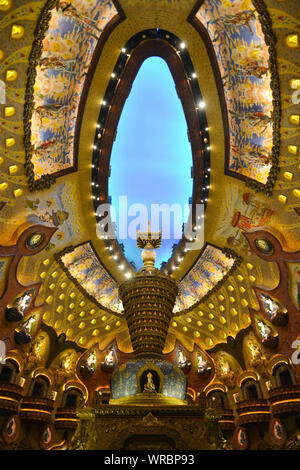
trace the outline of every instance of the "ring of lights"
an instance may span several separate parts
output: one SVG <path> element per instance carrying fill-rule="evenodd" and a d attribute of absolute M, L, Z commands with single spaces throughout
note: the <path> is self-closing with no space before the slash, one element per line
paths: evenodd
<path fill-rule="evenodd" d="M 193 159 L 192 178 L 193 176 L 192 215 L 193 226 L 195 226 L 195 216 L 196 204 L 204 204 L 205 208 L 209 191 L 210 169 L 210 158 L 209 135 L 203 101 L 195 71 L 187 50 L 179 38 L 167 31 L 150 29 L 142 31 L 131 38 L 122 49 L 111 76 L 100 110 L 95 136 L 92 165 L 92 191 L 95 213 L 97 222 L 101 223 L 101 217 L 97 213 L 98 204 L 110 203 L 110 198 L 108 194 L 108 181 L 110 174 L 110 158 L 118 124 L 126 99 L 130 92 L 132 84 L 144 60 L 152 56 L 159 56 L 166 61 L 175 82 L 177 92 L 182 104 L 187 124 Z M 103 236 L 109 246 L 120 247 L 116 241 L 109 239 L 108 235 Z M 184 248 L 186 241 L 183 236 L 176 251 L 173 256 Z M 128 263 L 125 257 L 124 261 Z"/>

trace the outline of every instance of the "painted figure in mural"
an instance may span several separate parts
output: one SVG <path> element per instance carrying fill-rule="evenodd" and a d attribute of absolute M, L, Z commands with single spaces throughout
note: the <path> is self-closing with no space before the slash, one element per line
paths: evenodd
<path fill-rule="evenodd" d="M 39 64 L 42 71 L 50 69 L 58 69 L 62 70 L 66 72 L 70 72 L 72 70 L 70 70 L 76 63 L 77 62 L 75 58 L 70 59 L 66 59 L 54 57 L 42 57 L 40 60 Z"/>
<path fill-rule="evenodd" d="M 67 211 L 63 210 L 58 210 L 54 211 L 54 209 L 51 214 L 47 211 L 40 216 L 40 219 L 44 222 L 50 223 L 52 225 L 56 226 L 56 227 L 61 225 L 68 219 L 69 215 Z"/>
<path fill-rule="evenodd" d="M 32 209 L 34 211 L 38 209 L 38 206 L 40 202 L 40 199 L 37 198 L 33 200 L 25 198 L 25 207 L 28 208 Z"/>
<path fill-rule="evenodd" d="M 270 116 L 261 112 L 241 111 L 237 112 L 235 111 L 229 110 L 229 113 L 235 118 L 242 122 L 245 122 L 249 125 L 253 127 L 259 127 L 261 132 L 263 133 L 266 129 L 268 125 L 272 123 L 272 115 Z"/>
<path fill-rule="evenodd" d="M 248 154 L 247 156 L 257 160 L 257 162 L 263 165 L 268 165 L 271 159 L 271 154 L 265 148 L 261 147 L 258 147 L 256 148 L 249 149 Z"/>
<path fill-rule="evenodd" d="M 98 28 L 96 21 L 91 18 L 88 12 L 81 12 L 69 2 L 60 0 L 57 0 L 56 5 L 57 12 L 61 12 L 65 16 L 71 17 L 74 22 L 79 26 L 84 29 L 85 33 L 97 39 L 98 39 L 99 35 L 102 31 L 102 29 Z M 95 34 L 95 31 L 97 31 L 98 35 Z"/>
<path fill-rule="evenodd" d="M 155 390 L 155 386 L 153 381 L 153 377 L 150 371 L 147 375 L 147 381 L 145 385 L 144 386 L 144 391 L 147 392 L 154 392 Z"/>
<path fill-rule="evenodd" d="M 266 325 L 262 320 L 257 320 L 257 326 L 260 334 L 263 340 L 267 340 L 271 335 L 272 337 L 272 332 L 271 328 Z"/>
<path fill-rule="evenodd" d="M 249 57 L 245 63 L 241 64 L 235 64 L 235 73 L 232 73 L 232 70 L 228 71 L 222 78 L 224 85 L 228 84 L 234 80 L 243 81 L 250 76 L 254 76 L 261 79 L 265 75 L 269 72 L 269 68 L 264 65 L 257 64 L 257 60 L 251 60 Z"/>
<path fill-rule="evenodd" d="M 218 360 L 217 364 L 220 372 L 222 373 L 220 374 L 226 375 L 230 373 L 231 369 L 231 367 L 229 363 L 223 355 L 224 354 L 219 354 L 218 356 Z"/>
<path fill-rule="evenodd" d="M 32 149 L 34 153 L 40 153 L 47 155 L 45 156 L 50 155 L 57 150 L 56 146 L 57 146 L 56 140 L 49 140 L 45 141 L 36 146 L 32 146 Z"/>
<path fill-rule="evenodd" d="M 69 106 L 56 103 L 52 103 L 54 104 L 44 104 L 43 106 L 39 106 L 34 109 L 34 110 L 38 115 L 40 119 L 40 123 L 42 126 L 42 122 L 43 118 L 55 119 L 60 118 L 62 114 L 65 114 L 70 113 L 75 110 L 75 106 Z M 74 115 L 73 120 L 75 117 Z"/>
<path fill-rule="evenodd" d="M 247 160 L 248 164 L 252 165 L 256 164 L 260 166 L 268 165 L 270 163 L 271 159 L 271 154 L 266 149 L 257 147 L 255 148 L 242 147 L 240 146 L 232 145 L 231 148 L 233 153 L 242 160 Z M 244 165 L 247 166 L 249 165 Z"/>
<path fill-rule="evenodd" d="M 77 79 L 80 79 L 88 73 L 85 71 L 79 75 L 79 72 L 75 70 L 76 65 L 80 65 L 80 68 L 86 70 L 89 66 L 81 63 L 81 59 L 78 58 L 66 59 L 55 57 L 41 57 L 39 64 L 40 68 L 43 72 L 47 70 L 52 69 L 68 74 L 76 76 Z"/>
<path fill-rule="evenodd" d="M 251 21 L 256 19 L 255 12 L 251 10 L 245 10 L 237 13 L 233 15 L 224 15 L 214 19 L 207 22 L 207 27 L 213 24 L 216 28 L 216 31 L 214 32 L 215 36 L 213 42 L 218 41 L 227 30 L 238 27 L 247 26 L 251 34 L 253 34 L 250 24 Z"/>

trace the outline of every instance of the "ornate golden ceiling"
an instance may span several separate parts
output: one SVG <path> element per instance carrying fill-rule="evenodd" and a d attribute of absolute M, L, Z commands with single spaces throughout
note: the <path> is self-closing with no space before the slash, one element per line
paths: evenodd
<path fill-rule="evenodd" d="M 35 306 L 41 306 L 43 322 L 84 348 L 91 347 L 97 341 L 102 349 L 115 339 L 122 352 L 132 352 L 126 321 L 101 299 L 101 282 L 97 299 L 92 287 L 87 288 L 78 272 L 77 277 L 64 268 L 62 257 L 80 245 L 92 247 L 95 258 L 118 283 L 126 279 L 103 241 L 97 237 L 91 186 L 91 158 L 99 109 L 120 51 L 126 42 L 139 31 L 155 28 L 170 31 L 184 41 L 192 59 L 206 105 L 206 112 L 210 135 L 210 188 L 205 217 L 205 243 L 224 249 L 230 249 L 243 260 L 188 313 L 173 317 L 164 352 L 171 352 L 177 339 L 191 352 L 196 345 L 209 349 L 249 326 L 260 306 L 254 287 L 267 291 L 276 288 L 280 281 L 280 272 L 277 261 L 270 262 L 259 257 L 250 246 L 244 235 L 246 231 L 265 230 L 279 240 L 284 251 L 293 252 L 299 249 L 300 218 L 297 210 L 300 206 L 299 147 L 299 109 L 295 95 L 300 86 L 299 43 L 300 12 L 296 1 L 264 0 L 272 22 L 272 33 L 277 40 L 274 46 L 277 58 L 281 108 L 279 156 L 271 161 L 279 169 L 272 194 L 249 187 L 247 179 L 239 179 L 226 170 L 226 121 L 211 60 L 203 38 L 190 20 L 197 14 L 198 20 L 201 15 L 190 0 L 121 0 L 117 3 L 105 2 L 105 12 L 101 11 L 101 32 L 90 23 L 75 41 L 71 32 L 64 41 L 55 36 L 58 18 L 47 13 L 55 8 L 55 2 L 0 0 L 0 29 L 1 33 L 0 70 L 6 93 L 6 102 L 1 104 L 0 137 L 0 203 L 4 203 L 0 213 L 1 246 L 15 245 L 22 231 L 33 225 L 40 224 L 57 228 L 46 248 L 31 256 L 24 256 L 17 265 L 16 276 L 22 286 L 41 283 Z M 294 301 L 295 309 L 299 309 L 297 294 L 299 263 L 288 263 L 288 288 Z M 80 102 L 86 71 L 99 39 L 102 43 L 97 53 L 99 58 L 84 99 L 84 107 Z M 172 275 L 178 281 L 188 272 L 200 253 L 189 251 Z M 52 53 L 63 59 L 59 65 L 64 71 L 55 85 L 51 81 L 51 73 L 57 78 L 60 72 L 49 72 Z M 9 269 L 7 256 L 2 256 L 0 276 L 2 295 L 6 289 Z M 80 48 L 81 62 L 75 72 L 70 61 L 75 45 Z M 59 121 L 66 113 L 71 131 L 70 136 L 60 134 Z M 64 107 L 59 100 L 66 89 L 73 96 L 72 108 Z M 235 47 L 241 55 L 245 52 L 237 38 L 229 38 L 226 48 Z M 260 9 L 263 2 L 243 0 L 242 10 L 253 10 L 253 3 Z M 76 114 L 79 108 L 81 126 L 74 148 Z M 94 2 L 87 0 L 74 0 L 78 8 L 91 7 Z M 50 108 L 52 101 L 45 102 L 50 95 L 59 101 L 59 108 Z M 262 103 L 269 98 L 256 90 L 255 98 Z M 55 171 L 49 170 L 50 158 L 59 164 Z M 42 173 L 57 173 L 55 178 L 41 178 Z M 230 1 L 222 0 L 222 8 L 230 10 Z M 53 35 L 43 37 L 50 23 Z M 246 98 L 251 101 L 254 95 L 249 92 Z M 253 58 L 257 59 L 258 52 L 253 50 Z M 114 293 L 108 289 L 108 294 L 114 298 Z M 89 54 L 88 64 L 83 60 Z M 92 13 L 98 18 L 99 10 Z M 109 33 L 105 28 L 110 24 Z"/>

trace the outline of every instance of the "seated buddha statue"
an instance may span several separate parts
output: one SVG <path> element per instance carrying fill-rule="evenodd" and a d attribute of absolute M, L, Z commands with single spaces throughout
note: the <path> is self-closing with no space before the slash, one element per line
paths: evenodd
<path fill-rule="evenodd" d="M 147 381 L 144 386 L 144 392 L 155 392 L 155 385 L 153 381 L 153 377 L 151 372 L 150 371 L 147 375 Z"/>

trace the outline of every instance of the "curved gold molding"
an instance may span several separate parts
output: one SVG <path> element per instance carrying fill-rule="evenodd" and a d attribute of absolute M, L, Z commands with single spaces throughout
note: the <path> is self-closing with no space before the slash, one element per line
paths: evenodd
<path fill-rule="evenodd" d="M 238 378 L 237 377 L 237 382 L 240 388 L 246 380 L 251 379 L 255 380 L 255 381 L 259 382 L 260 377 L 258 373 L 256 371 L 252 370 L 247 370 L 240 374 Z"/>

